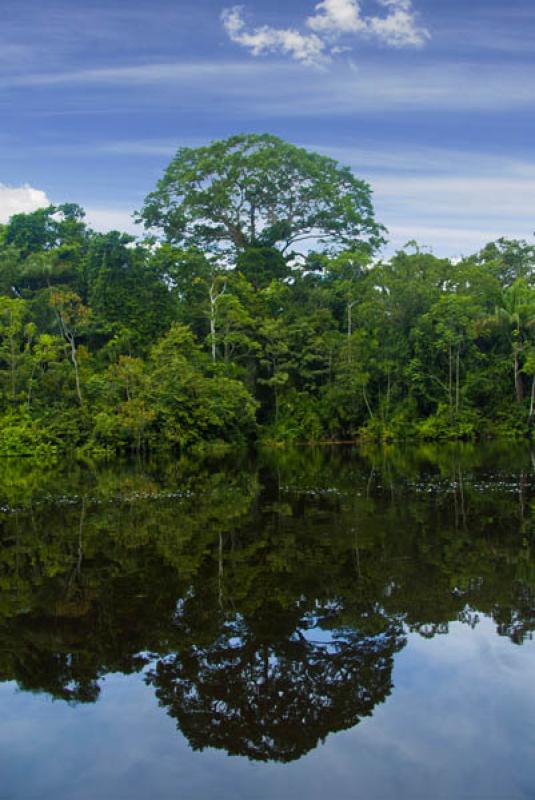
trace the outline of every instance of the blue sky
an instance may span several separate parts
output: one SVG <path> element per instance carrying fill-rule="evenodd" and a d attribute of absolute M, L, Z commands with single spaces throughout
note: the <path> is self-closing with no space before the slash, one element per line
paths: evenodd
<path fill-rule="evenodd" d="M 390 229 L 391 249 L 415 238 L 439 254 L 468 254 L 498 235 L 531 238 L 535 227 L 535 4 L 530 0 L 344 0 L 244 1 L 240 8 L 224 0 L 156 0 L 141 7 L 129 0 L 93 0 L 81 4 L 59 0 L 0 0 L 0 220 L 15 210 L 28 210 L 47 200 L 80 202 L 96 228 L 132 228 L 130 216 L 150 191 L 178 146 L 200 144 L 241 131 L 267 131 L 338 158 L 373 185 L 377 217 Z"/>

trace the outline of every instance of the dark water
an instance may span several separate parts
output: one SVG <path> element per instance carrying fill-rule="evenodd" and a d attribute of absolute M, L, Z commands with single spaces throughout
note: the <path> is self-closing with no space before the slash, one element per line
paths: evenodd
<path fill-rule="evenodd" d="M 309 449 L 214 460 L 37 468 L 26 462 L 0 462 L 0 799 L 209 798 L 256 800 L 271 798 L 535 798 L 535 555 L 534 546 L 535 455 L 525 446 L 491 444 L 378 450 Z"/>

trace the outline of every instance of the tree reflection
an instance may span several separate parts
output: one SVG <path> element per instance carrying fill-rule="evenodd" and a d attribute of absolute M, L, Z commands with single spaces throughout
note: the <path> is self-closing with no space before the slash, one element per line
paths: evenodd
<path fill-rule="evenodd" d="M 309 628 L 304 618 L 289 638 L 257 638 L 244 618 L 237 616 L 222 624 L 220 634 L 210 645 L 191 645 L 158 661 L 148 675 L 160 702 L 174 718 L 194 749 L 209 747 L 222 748 L 232 755 L 243 755 L 255 760 L 288 762 L 301 756 L 313 748 L 330 733 L 352 727 L 363 717 L 371 715 L 375 705 L 386 698 L 392 687 L 391 677 L 394 653 L 405 643 L 400 627 L 388 621 L 384 630 L 372 635 L 353 629 L 340 629 L 327 636 L 320 627 Z"/>
<path fill-rule="evenodd" d="M 483 615 L 494 620 L 497 633 L 520 645 L 535 631 L 535 565 L 532 553 L 535 483 L 529 452 L 507 457 L 492 450 L 488 462 L 478 460 L 475 449 L 433 448 L 417 451 L 292 451 L 266 455 L 256 464 L 183 462 L 72 471 L 48 476 L 17 469 L 13 480 L 0 483 L 4 511 L 0 523 L 0 680 L 16 680 L 21 688 L 73 703 L 96 701 L 102 677 L 111 672 L 142 673 L 193 748 L 215 747 L 256 760 L 289 762 L 309 751 L 332 732 L 354 726 L 391 694 L 393 661 L 410 631 L 428 637 L 447 633 L 453 621 L 476 627 Z M 54 480 L 63 490 L 53 495 Z"/>

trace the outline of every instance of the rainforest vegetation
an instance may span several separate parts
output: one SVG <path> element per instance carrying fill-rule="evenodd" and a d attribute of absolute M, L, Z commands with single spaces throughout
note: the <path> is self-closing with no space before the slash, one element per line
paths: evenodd
<path fill-rule="evenodd" d="M 412 242 L 388 259 L 380 257 L 388 232 L 375 218 L 370 187 L 332 159 L 296 147 L 270 135 L 240 135 L 199 148 L 181 148 L 137 214 L 141 235 L 95 232 L 84 222 L 84 210 L 70 203 L 15 215 L 0 231 L 0 454 L 35 454 L 84 448 L 106 451 L 186 447 L 205 442 L 242 442 L 255 439 L 274 442 L 372 439 L 431 439 L 530 434 L 535 415 L 535 245 L 503 238 L 460 260 L 443 259 Z"/>

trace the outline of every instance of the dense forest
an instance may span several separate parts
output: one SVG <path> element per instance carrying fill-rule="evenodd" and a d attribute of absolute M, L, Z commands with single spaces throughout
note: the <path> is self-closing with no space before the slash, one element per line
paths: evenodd
<path fill-rule="evenodd" d="M 86 225 L 82 208 L 68 203 L 14 216 L 0 228 L 0 454 L 45 454 L 61 450 L 117 451 L 191 446 L 201 442 L 302 441 L 423 438 L 428 439 L 530 434 L 535 412 L 535 245 L 503 238 L 457 261 L 440 258 L 413 242 L 387 260 L 380 258 L 388 233 L 375 219 L 370 186 L 330 158 L 298 148 L 270 135 L 239 135 L 202 148 L 181 148 L 138 213 L 140 237 L 118 232 L 98 233 Z"/>

